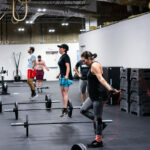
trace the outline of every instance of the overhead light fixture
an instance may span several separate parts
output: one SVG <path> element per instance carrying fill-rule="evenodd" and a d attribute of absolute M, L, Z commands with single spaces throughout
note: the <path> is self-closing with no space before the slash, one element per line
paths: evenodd
<path fill-rule="evenodd" d="M 46 12 L 46 9 L 43 9 L 43 12 Z"/>
<path fill-rule="evenodd" d="M 55 32 L 55 29 L 49 29 L 48 32 L 53 33 Z"/>
<path fill-rule="evenodd" d="M 26 21 L 26 24 L 33 24 L 33 21 Z"/>
<path fill-rule="evenodd" d="M 18 28 L 19 33 L 20 32 L 24 32 L 26 30 L 23 28 Z"/>
<path fill-rule="evenodd" d="M 29 24 L 29 21 L 26 21 L 26 24 Z"/>
<path fill-rule="evenodd" d="M 68 26 L 69 24 L 70 23 L 65 22 L 60 24 L 63 26 Z"/>
<path fill-rule="evenodd" d="M 47 9 L 43 8 L 43 9 L 40 8 L 36 11 L 41 12 L 46 12 Z"/>
<path fill-rule="evenodd" d="M 86 29 L 80 29 L 80 32 L 86 32 Z"/>
<path fill-rule="evenodd" d="M 41 12 L 41 9 L 40 8 L 36 11 Z"/>

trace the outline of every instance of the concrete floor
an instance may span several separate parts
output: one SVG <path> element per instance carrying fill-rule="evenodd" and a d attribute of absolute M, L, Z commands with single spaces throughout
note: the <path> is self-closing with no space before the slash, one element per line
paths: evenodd
<path fill-rule="evenodd" d="M 89 123 L 88 124 L 54 125 L 30 126 L 29 129 L 29 136 L 30 137 L 26 138 L 25 131 L 25 127 L 11 127 L 9 123 L 16 122 L 21 122 L 25 121 L 26 114 L 30 115 L 29 116 L 29 121 L 39 122 L 46 121 L 66 121 L 70 120 L 83 121 L 89 121 L 88 119 L 81 115 L 79 110 L 74 110 L 72 119 L 68 118 L 60 118 L 61 110 L 52 110 L 51 112 L 43 110 L 39 111 L 23 111 L 19 112 L 19 120 L 17 121 L 15 120 L 15 116 L 13 112 L 4 112 L 0 114 L 0 150 L 63 150 L 70 150 L 72 146 L 77 143 L 81 143 L 86 144 L 91 142 L 95 137 L 93 129 L 93 125 Z M 150 136 L 150 116 L 140 117 L 123 112 L 120 111 L 117 106 L 108 105 L 104 108 L 103 119 L 114 119 L 113 123 L 109 124 L 103 133 L 104 135 L 103 142 L 104 140 L 104 148 L 98 148 L 96 149 L 113 150 L 146 150 L 150 150 L 149 134 Z M 26 101 L 30 97 L 30 93 L 29 89 L 26 85 L 26 83 L 22 84 L 17 84 L 9 83 L 9 89 L 10 95 L 1 96 L 3 103 L 12 102 L 19 101 L 17 102 Z M 53 101 L 54 100 L 61 100 L 61 96 L 59 87 L 58 82 L 44 82 L 44 86 L 49 86 L 51 89 L 45 89 L 43 93 L 38 96 L 37 100 L 44 100 L 46 94 L 50 94 Z M 81 105 L 80 95 L 79 90 L 78 81 L 74 81 L 74 84 L 70 88 L 69 94 L 71 99 L 74 106 Z M 45 104 L 33 104 L 31 105 L 20 105 L 19 108 L 45 108 Z M 60 102 L 56 104 L 53 104 L 53 107 L 63 106 Z M 9 108 L 13 108 L 13 106 L 3 106 L 3 110 Z M 15 85 L 19 87 L 11 87 Z"/>

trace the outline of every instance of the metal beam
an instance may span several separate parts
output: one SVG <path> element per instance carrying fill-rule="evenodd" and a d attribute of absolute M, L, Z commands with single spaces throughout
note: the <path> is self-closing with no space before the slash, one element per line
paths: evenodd
<path fill-rule="evenodd" d="M 147 8 L 148 4 L 148 1 L 146 0 L 98 0 L 96 1 L 103 2 L 114 3 L 122 5 L 129 5 L 140 6 L 144 6 L 145 7 L 146 6 Z"/>
<path fill-rule="evenodd" d="M 55 0 L 51 1 L 31 1 L 30 4 L 44 5 L 86 5 L 89 3 L 86 3 L 86 0 L 82 0 L 76 1 L 75 0 L 71 1 L 56 1 L 58 0 L 54 1 Z"/>

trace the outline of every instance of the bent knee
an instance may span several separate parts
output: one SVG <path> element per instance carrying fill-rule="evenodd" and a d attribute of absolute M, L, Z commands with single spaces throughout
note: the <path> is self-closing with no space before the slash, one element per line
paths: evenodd
<path fill-rule="evenodd" d="M 81 108 L 80 112 L 81 114 L 85 114 L 86 112 L 87 111 Z"/>

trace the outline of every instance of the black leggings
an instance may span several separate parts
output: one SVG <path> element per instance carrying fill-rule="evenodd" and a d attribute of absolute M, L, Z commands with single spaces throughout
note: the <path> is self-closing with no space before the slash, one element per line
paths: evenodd
<path fill-rule="evenodd" d="M 85 102 L 81 108 L 81 113 L 85 116 L 92 120 L 93 120 L 97 121 L 95 122 L 96 126 L 96 135 L 102 135 L 102 120 L 103 104 L 102 99 L 99 98 L 96 102 L 96 100 L 92 101 L 89 97 L 85 100 Z M 89 111 L 89 109 L 92 109 L 93 107 L 93 112 Z"/>

